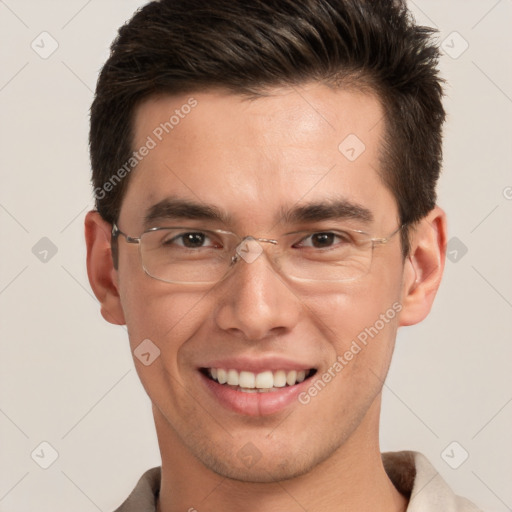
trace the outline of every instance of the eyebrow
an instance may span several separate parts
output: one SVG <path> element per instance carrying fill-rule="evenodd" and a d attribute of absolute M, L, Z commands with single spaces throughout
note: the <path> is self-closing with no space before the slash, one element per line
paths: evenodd
<path fill-rule="evenodd" d="M 359 221 L 365 224 L 371 223 L 374 219 L 373 213 L 367 208 L 343 198 L 339 198 L 317 202 L 313 202 L 303 205 L 297 206 L 289 210 L 282 210 L 281 215 L 281 222 L 291 224 L 305 222 L 315 222 L 327 220 L 334 220 L 351 219 Z"/>
<path fill-rule="evenodd" d="M 217 221 L 227 225 L 232 217 L 213 205 L 203 204 L 187 200 L 175 198 L 166 198 L 149 208 L 144 217 L 144 224 L 145 228 L 150 228 L 156 221 L 169 220 L 202 220 Z"/>
<path fill-rule="evenodd" d="M 279 223 L 292 224 L 330 220 L 352 219 L 368 224 L 374 220 L 374 216 L 370 210 L 356 203 L 340 198 L 308 203 L 303 205 L 299 205 L 289 209 L 281 208 L 278 218 Z M 165 199 L 150 207 L 144 217 L 144 228 L 147 229 L 153 226 L 156 221 L 171 220 L 199 220 L 216 221 L 225 225 L 232 223 L 233 217 L 214 205 L 201 203 L 172 197 Z"/>

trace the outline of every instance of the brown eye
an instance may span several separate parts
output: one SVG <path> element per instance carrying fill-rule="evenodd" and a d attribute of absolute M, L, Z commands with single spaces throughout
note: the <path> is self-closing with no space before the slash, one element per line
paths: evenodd
<path fill-rule="evenodd" d="M 348 234 L 341 232 L 315 232 L 317 233 L 312 233 L 302 239 L 296 246 L 300 248 L 330 249 L 329 248 L 346 246 L 352 243 L 352 239 Z"/>
<path fill-rule="evenodd" d="M 335 235 L 332 233 L 317 233 L 311 236 L 311 245 L 316 248 L 323 248 L 331 246 L 335 240 Z"/>
<path fill-rule="evenodd" d="M 207 232 L 197 231 L 187 232 L 183 231 L 177 233 L 175 232 L 161 241 L 161 245 L 171 249 L 178 249 L 182 248 L 191 249 L 210 249 L 212 248 L 217 249 L 222 248 L 222 243 L 215 238 L 213 234 Z"/>
<path fill-rule="evenodd" d="M 182 241 L 183 245 L 188 248 L 195 248 L 202 247 L 204 243 L 207 238 L 204 233 L 194 232 L 196 233 L 185 233 L 179 237 Z"/>

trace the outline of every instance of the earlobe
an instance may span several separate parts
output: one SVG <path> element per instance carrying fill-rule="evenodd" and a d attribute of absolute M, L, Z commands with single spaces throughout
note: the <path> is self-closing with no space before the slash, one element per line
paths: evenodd
<path fill-rule="evenodd" d="M 403 308 L 400 314 L 400 325 L 403 326 L 416 324 L 422 321 L 430 312 L 434 299 L 440 284 L 444 268 L 446 249 L 446 213 L 437 205 L 431 212 L 414 227 L 411 236 L 411 247 L 410 254 L 405 263 L 402 296 L 402 302 Z"/>
<path fill-rule="evenodd" d="M 111 225 L 102 219 L 97 211 L 91 211 L 86 215 L 85 224 L 85 235 L 87 250 L 87 270 L 90 284 L 94 293 L 101 305 L 101 313 L 104 319 L 113 324 L 121 325 L 125 324 L 124 314 L 122 308 L 117 283 L 117 273 L 113 265 L 110 243 L 111 231 Z"/>

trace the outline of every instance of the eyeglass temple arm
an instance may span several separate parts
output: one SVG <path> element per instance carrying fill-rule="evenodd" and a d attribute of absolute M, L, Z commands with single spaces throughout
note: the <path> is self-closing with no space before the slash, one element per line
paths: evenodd
<path fill-rule="evenodd" d="M 407 226 L 407 223 L 403 223 L 405 224 L 400 225 L 395 231 L 388 236 L 384 238 L 374 238 L 370 240 L 375 244 L 385 244 L 389 242 L 394 236 L 406 226 Z"/>
<path fill-rule="evenodd" d="M 113 263 L 114 268 L 117 270 L 118 266 L 118 239 L 120 235 L 124 237 L 127 243 L 131 243 L 136 244 L 140 243 L 140 238 L 131 237 L 127 235 L 119 229 L 115 221 L 112 225 L 111 238 L 111 251 Z"/>
<path fill-rule="evenodd" d="M 138 242 L 139 244 L 141 239 L 136 237 L 132 237 L 126 234 L 119 229 L 116 223 L 113 223 L 112 228 L 112 238 L 113 240 L 117 240 L 117 239 L 120 235 L 124 237 L 127 243 L 138 244 Z"/>

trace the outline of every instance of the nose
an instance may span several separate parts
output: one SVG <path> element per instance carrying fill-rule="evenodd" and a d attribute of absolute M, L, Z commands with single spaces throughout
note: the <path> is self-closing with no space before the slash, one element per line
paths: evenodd
<path fill-rule="evenodd" d="M 219 294 L 218 305 L 215 312 L 215 321 L 220 329 L 247 339 L 255 341 L 291 331 L 300 319 L 301 302 L 290 286 L 271 264 L 263 249 L 263 244 L 258 243 L 255 239 L 249 238 L 237 248 L 236 261 L 229 274 L 220 284 L 218 290 Z"/>

